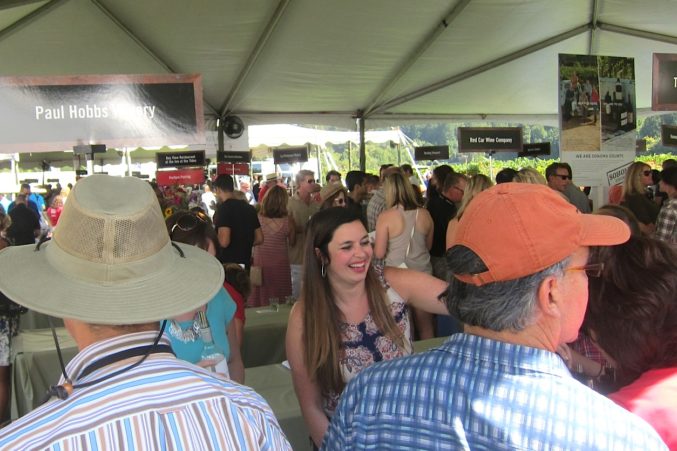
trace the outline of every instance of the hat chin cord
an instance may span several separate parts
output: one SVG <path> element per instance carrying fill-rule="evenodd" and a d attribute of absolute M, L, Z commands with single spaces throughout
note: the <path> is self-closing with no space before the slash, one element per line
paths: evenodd
<path fill-rule="evenodd" d="M 66 400 L 74 389 L 87 387 L 97 384 L 126 372 L 136 367 L 146 360 L 149 355 L 153 353 L 174 353 L 170 346 L 158 344 L 164 332 L 167 322 L 166 320 L 162 321 L 161 328 L 152 345 L 148 346 L 142 346 L 129 349 L 108 356 L 94 362 L 85 368 L 76 378 L 76 380 L 85 376 L 96 370 L 113 363 L 133 357 L 142 356 L 139 360 L 121 369 L 101 378 L 80 384 L 73 384 L 72 380 L 68 377 L 65 367 L 57 335 L 51 317 L 47 317 L 49 322 L 55 344 L 60 366 L 65 382 L 61 385 L 52 385 L 48 390 L 44 399 L 41 404 L 43 404 L 53 397 L 56 397 L 62 400 Z"/>

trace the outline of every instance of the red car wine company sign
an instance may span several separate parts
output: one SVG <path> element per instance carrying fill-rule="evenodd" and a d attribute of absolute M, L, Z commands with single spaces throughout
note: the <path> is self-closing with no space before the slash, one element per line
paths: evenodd
<path fill-rule="evenodd" d="M 0 153 L 54 151 L 70 149 L 77 144 L 102 143 L 109 147 L 132 146 L 153 146 L 204 143 L 204 124 L 201 79 L 199 75 L 107 75 L 51 77 L 22 77 L 0 78 Z"/>

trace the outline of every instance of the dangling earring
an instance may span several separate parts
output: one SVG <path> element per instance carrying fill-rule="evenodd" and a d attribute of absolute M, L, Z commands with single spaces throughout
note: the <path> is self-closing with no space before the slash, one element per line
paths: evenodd
<path fill-rule="evenodd" d="M 324 279 L 326 276 L 326 271 L 324 263 L 322 263 L 321 266 L 321 275 Z"/>

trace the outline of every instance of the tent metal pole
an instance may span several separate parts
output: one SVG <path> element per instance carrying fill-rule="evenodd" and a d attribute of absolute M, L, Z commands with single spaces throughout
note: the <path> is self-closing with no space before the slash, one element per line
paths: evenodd
<path fill-rule="evenodd" d="M 364 110 L 368 115 L 383 98 L 386 94 L 401 78 L 418 60 L 437 39 L 461 13 L 470 2 L 472 0 L 462 0 L 454 5 L 441 21 L 436 23 L 434 29 L 429 32 L 418 46 L 408 55 L 404 58 L 396 70 L 395 74 L 390 77 L 379 90 L 376 96 L 370 101 L 368 106 Z"/>
<path fill-rule="evenodd" d="M 348 141 L 348 171 L 351 171 L 352 169 L 351 157 L 352 149 L 352 142 L 350 141 Z"/>
<path fill-rule="evenodd" d="M 530 54 L 588 31 L 590 28 L 590 24 L 586 24 L 549 38 L 527 47 L 461 73 L 398 97 L 384 103 L 373 109 L 371 113 L 379 113 L 402 104 L 447 87 L 478 74 L 495 68 Z"/>
<path fill-rule="evenodd" d="M 1 30 L 0 31 L 0 41 L 12 33 L 19 30 L 22 27 L 41 16 L 60 4 L 68 0 L 52 0 L 28 14 Z M 16 4 L 11 6 L 17 6 Z"/>
<path fill-rule="evenodd" d="M 598 28 L 602 30 L 651 40 L 677 45 L 677 36 L 667 35 L 621 26 L 601 22 L 597 23 Z"/>
<path fill-rule="evenodd" d="M 362 112 L 359 112 L 358 120 L 359 130 L 359 157 L 360 171 L 366 171 L 366 154 L 365 131 L 365 121 L 363 115 L 362 117 Z"/>
<path fill-rule="evenodd" d="M 593 50 L 593 45 L 595 34 L 597 28 L 598 8 L 598 0 L 593 0 L 591 8 L 591 18 L 590 22 L 591 26 L 590 30 L 588 46 L 588 56 L 593 54 L 592 48 Z"/>
<path fill-rule="evenodd" d="M 168 72 L 173 74 L 180 73 L 172 67 L 144 42 L 137 36 L 125 25 L 107 8 L 97 0 L 90 0 L 103 14 L 145 52 L 154 60 Z M 210 103 L 203 99 L 203 103 L 212 113 L 217 114 L 216 110 Z"/>
<path fill-rule="evenodd" d="M 221 115 L 225 116 L 229 111 L 236 96 L 269 40 L 279 21 L 282 17 L 291 0 L 280 0 L 274 12 L 263 31 L 239 74 L 220 110 Z"/>

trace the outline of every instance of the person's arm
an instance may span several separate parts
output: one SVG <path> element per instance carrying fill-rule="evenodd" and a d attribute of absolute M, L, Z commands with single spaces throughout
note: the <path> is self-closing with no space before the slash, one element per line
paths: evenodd
<path fill-rule="evenodd" d="M 439 295 L 446 291 L 448 286 L 446 282 L 427 274 L 417 271 L 392 267 L 386 267 L 384 270 L 384 276 L 387 283 L 409 304 L 414 307 L 430 313 L 442 315 L 450 315 L 444 302 L 439 300 Z"/>
<path fill-rule="evenodd" d="M 429 252 L 432 247 L 434 235 L 434 224 L 432 218 L 430 214 L 426 209 L 420 208 L 419 211 L 421 215 L 425 217 L 425 221 L 428 226 L 428 231 L 426 234 L 426 246 Z"/>
<path fill-rule="evenodd" d="M 230 227 L 222 226 L 217 229 L 217 233 L 219 245 L 223 248 L 227 248 L 230 244 L 231 238 L 231 231 Z"/>
<path fill-rule="evenodd" d="M 260 227 L 254 230 L 254 240 L 253 244 L 254 246 L 263 244 L 264 240 L 262 229 Z"/>
<path fill-rule="evenodd" d="M 296 227 L 295 222 L 292 216 L 288 216 L 288 244 L 290 247 L 295 245 L 296 239 Z"/>
<path fill-rule="evenodd" d="M 390 219 L 389 211 L 383 211 L 379 216 L 377 220 L 375 229 L 374 256 L 377 258 L 381 259 L 385 258 L 387 251 L 389 235 L 388 223 Z"/>
<path fill-rule="evenodd" d="M 230 354 L 228 361 L 229 374 L 231 379 L 241 384 L 244 384 L 244 366 L 240 349 L 240 342 L 238 339 L 236 328 L 236 322 L 240 322 L 234 318 L 232 318 L 227 328 L 226 332 L 229 344 Z"/>
<path fill-rule="evenodd" d="M 294 305 L 290 314 L 286 337 L 286 353 L 291 369 L 292 380 L 302 413 L 305 422 L 311 437 L 316 446 L 320 447 L 324 436 L 328 428 L 329 422 L 322 408 L 322 398 L 320 389 L 316 381 L 311 378 L 305 365 L 303 335 L 303 301 L 301 300 Z"/>

